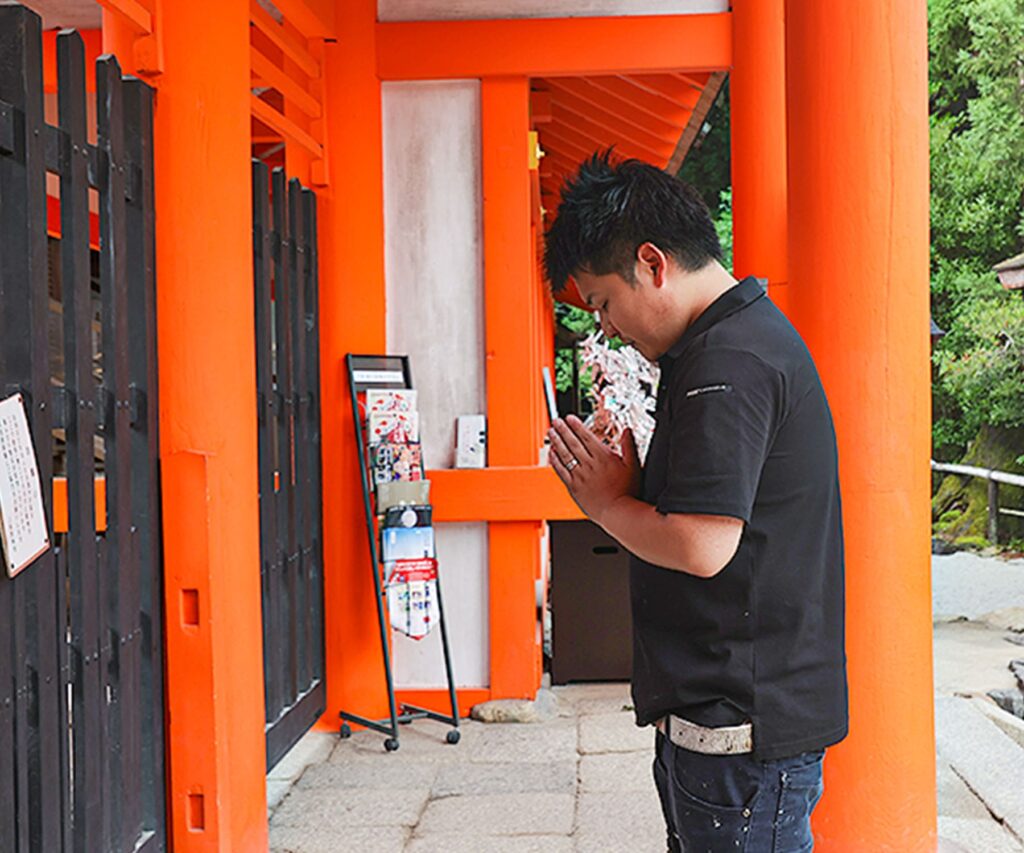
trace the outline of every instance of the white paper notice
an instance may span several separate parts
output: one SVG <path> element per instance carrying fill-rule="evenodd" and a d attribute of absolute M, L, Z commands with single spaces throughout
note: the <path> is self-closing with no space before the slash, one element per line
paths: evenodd
<path fill-rule="evenodd" d="M 22 396 L 17 394 L 0 402 L 0 539 L 3 545 L 4 559 L 8 575 L 12 578 L 50 547 L 39 472 Z"/>

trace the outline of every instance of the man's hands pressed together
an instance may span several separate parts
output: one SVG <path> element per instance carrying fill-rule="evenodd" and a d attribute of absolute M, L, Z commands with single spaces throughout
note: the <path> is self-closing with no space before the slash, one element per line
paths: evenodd
<path fill-rule="evenodd" d="M 632 433 L 628 430 L 623 438 L 622 457 L 601 441 L 573 414 L 564 419 L 555 420 L 549 433 L 552 448 L 551 463 L 581 510 L 598 524 L 602 524 L 601 518 L 612 504 L 621 497 L 636 498 L 639 493 L 640 479 L 640 465 Z"/>
<path fill-rule="evenodd" d="M 625 432 L 622 457 L 603 443 L 574 415 L 553 422 L 549 435 L 552 466 L 581 510 L 632 553 L 652 564 L 710 579 L 729 563 L 738 548 L 744 525 L 740 519 L 724 516 L 673 513 L 661 514 L 654 506 L 638 499 L 641 467 L 631 431 Z"/>

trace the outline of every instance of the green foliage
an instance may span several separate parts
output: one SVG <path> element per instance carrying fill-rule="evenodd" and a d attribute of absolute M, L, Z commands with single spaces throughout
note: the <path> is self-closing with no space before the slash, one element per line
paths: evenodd
<path fill-rule="evenodd" d="M 592 333 L 596 328 L 595 314 L 565 303 L 555 302 L 556 322 L 570 332 L 584 337 Z M 567 348 L 558 348 L 555 354 L 555 384 L 558 391 L 563 392 L 571 389 L 573 378 L 573 364 L 574 350 Z M 590 392 L 591 380 L 589 375 L 585 370 L 580 377 L 581 393 Z"/>
<path fill-rule="evenodd" d="M 1024 44 L 1024 0 L 929 0 L 929 62 L 931 129 L 932 311 L 936 322 L 949 332 L 936 347 L 934 359 L 937 369 L 933 398 L 934 452 L 938 459 L 958 458 L 983 423 L 1006 428 L 1024 424 L 1020 336 L 1024 329 L 1024 301 L 1002 291 L 991 268 L 996 262 L 1019 252 L 1024 231 Z"/>
<path fill-rule="evenodd" d="M 729 82 L 728 78 L 721 88 L 718 97 L 708 112 L 703 126 L 677 174 L 679 178 L 692 185 L 701 193 L 713 217 L 718 215 L 723 192 L 731 188 Z"/>
<path fill-rule="evenodd" d="M 733 224 L 732 191 L 730 186 L 721 192 L 718 207 L 718 212 L 714 222 L 717 234 L 723 250 L 723 256 L 722 265 L 731 272 L 733 265 Z"/>

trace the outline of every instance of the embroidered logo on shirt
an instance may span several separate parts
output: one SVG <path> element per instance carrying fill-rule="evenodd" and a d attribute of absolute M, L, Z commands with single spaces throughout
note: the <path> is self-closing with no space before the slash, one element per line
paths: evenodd
<path fill-rule="evenodd" d="M 732 392 L 732 384 L 715 384 L 687 390 L 686 395 L 687 398 L 695 397 L 704 394 L 720 392 Z"/>

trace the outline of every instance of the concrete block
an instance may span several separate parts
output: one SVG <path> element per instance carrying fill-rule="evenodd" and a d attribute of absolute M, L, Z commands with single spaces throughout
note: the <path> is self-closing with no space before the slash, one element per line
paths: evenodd
<path fill-rule="evenodd" d="M 413 839 L 405 849 L 404 853 L 488 853 L 493 850 L 502 853 L 573 853 L 573 844 L 569 836 L 545 835 L 509 836 L 454 835 L 440 834 Z"/>
<path fill-rule="evenodd" d="M 1016 839 L 993 819 L 971 819 L 939 816 L 938 821 L 938 834 L 941 842 L 948 841 L 957 846 L 955 850 L 971 853 L 1020 853 L 1024 849 Z"/>
<path fill-rule="evenodd" d="M 579 766 L 580 790 L 587 793 L 642 792 L 656 790 L 652 772 L 653 751 L 642 750 L 637 752 L 621 753 L 591 754 L 582 756 Z"/>
<path fill-rule="evenodd" d="M 627 797 L 611 793 L 584 793 L 579 797 L 574 838 L 578 853 L 590 853 L 596 851 L 627 851 L 637 853 L 664 853 L 666 845 L 666 832 L 664 819 L 658 798 L 653 789 L 647 794 L 637 792 Z"/>
<path fill-rule="evenodd" d="M 295 780 L 307 766 L 327 760 L 339 740 L 337 734 L 331 732 L 309 731 L 294 746 L 275 766 L 268 775 L 269 780 Z"/>
<path fill-rule="evenodd" d="M 653 754 L 655 731 L 653 727 L 637 728 L 632 713 L 608 713 L 584 716 L 579 719 L 580 739 L 580 753 L 587 754 L 639 751 L 646 750 Z"/>
<path fill-rule="evenodd" d="M 575 801 L 571 794 L 531 793 L 451 797 L 430 801 L 415 829 L 415 836 L 420 837 L 434 834 L 499 835 L 567 835 L 572 831 Z"/>
<path fill-rule="evenodd" d="M 367 827 L 349 827 L 343 830 L 333 830 L 320 827 L 272 827 L 270 833 L 270 853 L 357 853 L 402 853 L 410 831 L 405 828 Z"/>
<path fill-rule="evenodd" d="M 315 789 L 294 789 L 278 808 L 271 819 L 271 827 L 319 828 L 325 831 L 340 831 L 355 827 L 410 827 L 416 825 L 428 798 L 428 791 L 424 789 L 418 791 L 406 790 L 397 795 L 393 791 L 351 789 L 343 791 Z"/>
<path fill-rule="evenodd" d="M 539 726 L 478 724 L 473 736 L 464 746 L 469 759 L 472 763 L 536 763 L 547 764 L 558 761 L 575 761 L 577 756 L 577 732 L 574 720 L 560 718 Z"/>
<path fill-rule="evenodd" d="M 267 804 L 268 812 L 273 812 L 289 792 L 293 783 L 287 780 L 279 780 L 267 779 Z"/>
<path fill-rule="evenodd" d="M 987 717 L 978 710 L 970 700 L 957 698 L 940 698 L 936 704 L 937 747 L 939 756 L 948 762 L 969 787 L 985 804 L 988 810 L 1006 825 L 1017 837 L 1024 837 L 1024 751 Z"/>
<path fill-rule="evenodd" d="M 547 764 L 535 763 L 512 764 L 508 763 L 488 764 L 449 765 L 440 768 L 431 792 L 432 799 L 454 796 L 519 793 L 544 793 L 575 794 L 577 777 L 576 761 L 559 761 Z"/>

